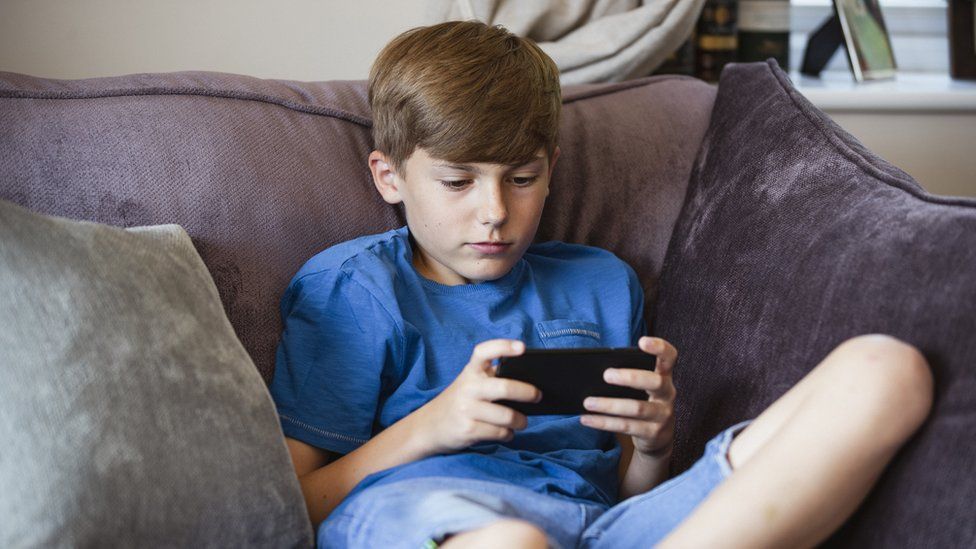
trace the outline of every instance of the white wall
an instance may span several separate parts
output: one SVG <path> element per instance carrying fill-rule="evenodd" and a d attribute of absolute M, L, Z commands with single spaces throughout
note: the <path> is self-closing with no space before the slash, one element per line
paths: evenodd
<path fill-rule="evenodd" d="M 0 0 L 0 70 L 24 73 L 42 77 L 71 79 L 132 73 L 207 70 L 245 74 L 259 77 L 316 81 L 366 78 L 372 59 L 391 38 L 406 29 L 423 24 L 426 0 Z"/>

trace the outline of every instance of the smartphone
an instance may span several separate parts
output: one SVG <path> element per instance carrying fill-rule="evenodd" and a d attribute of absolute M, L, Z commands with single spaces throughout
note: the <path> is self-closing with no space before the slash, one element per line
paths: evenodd
<path fill-rule="evenodd" d="M 501 357 L 496 373 L 497 377 L 520 380 L 532 384 L 542 392 L 542 400 L 537 403 L 532 403 L 503 400 L 496 401 L 528 415 L 563 414 L 570 415 L 592 413 L 584 408 L 583 401 L 587 396 L 596 396 L 647 400 L 647 391 L 606 383 L 603 378 L 603 372 L 609 368 L 641 369 L 651 371 L 655 369 L 656 357 L 637 348 L 625 348 L 527 349 L 521 356 Z"/>

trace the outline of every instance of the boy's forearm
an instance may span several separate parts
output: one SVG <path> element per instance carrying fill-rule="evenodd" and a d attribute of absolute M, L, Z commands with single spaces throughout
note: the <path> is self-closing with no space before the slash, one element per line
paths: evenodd
<path fill-rule="evenodd" d="M 392 425 L 355 450 L 323 467 L 304 475 L 299 479 L 312 524 L 315 528 L 340 504 L 354 487 L 368 475 L 399 465 L 415 461 L 436 453 L 429 443 L 417 433 L 424 432 L 416 427 L 424 420 L 415 412 Z"/>
<path fill-rule="evenodd" d="M 669 476 L 670 451 L 658 457 L 645 456 L 636 450 L 632 450 L 632 455 L 619 487 L 619 500 L 623 500 L 632 496 L 646 492 L 661 483 Z"/>

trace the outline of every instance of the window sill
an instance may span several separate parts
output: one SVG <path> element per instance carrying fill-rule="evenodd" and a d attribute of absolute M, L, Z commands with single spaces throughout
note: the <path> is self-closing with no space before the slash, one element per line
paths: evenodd
<path fill-rule="evenodd" d="M 953 112 L 976 113 L 976 81 L 951 79 L 946 73 L 899 72 L 894 79 L 857 83 L 849 71 L 824 71 L 818 79 L 791 70 L 790 77 L 796 89 L 821 110 L 834 112 L 843 111 L 870 112 Z"/>

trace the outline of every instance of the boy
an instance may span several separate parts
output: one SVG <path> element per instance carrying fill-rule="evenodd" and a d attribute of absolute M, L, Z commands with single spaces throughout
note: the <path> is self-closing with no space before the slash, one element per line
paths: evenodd
<path fill-rule="evenodd" d="M 670 377 L 678 352 L 662 339 L 645 337 L 641 290 L 633 270 L 606 250 L 554 242 L 532 245 L 559 152 L 556 141 L 560 101 L 558 72 L 552 61 L 531 42 L 476 22 L 452 22 L 406 32 L 385 47 L 372 68 L 369 85 L 376 149 L 368 156 L 374 182 L 386 202 L 404 205 L 407 227 L 342 243 L 315 256 L 298 271 L 281 301 L 284 326 L 272 388 L 289 448 L 321 547 L 388 547 L 620 547 L 811 546 L 823 540 L 851 514 L 900 445 L 920 426 L 931 406 L 932 380 L 924 360 L 914 348 L 886 336 L 862 336 L 845 342 L 754 421 L 734 425 L 714 438 L 693 468 L 665 483 L 672 442 L 675 389 Z M 657 357 L 657 371 L 611 370 L 606 381 L 645 390 L 648 400 L 593 398 L 584 416 L 524 416 L 494 400 L 534 401 L 541 396 L 534 386 L 493 376 L 493 360 L 538 347 L 637 347 Z"/>

